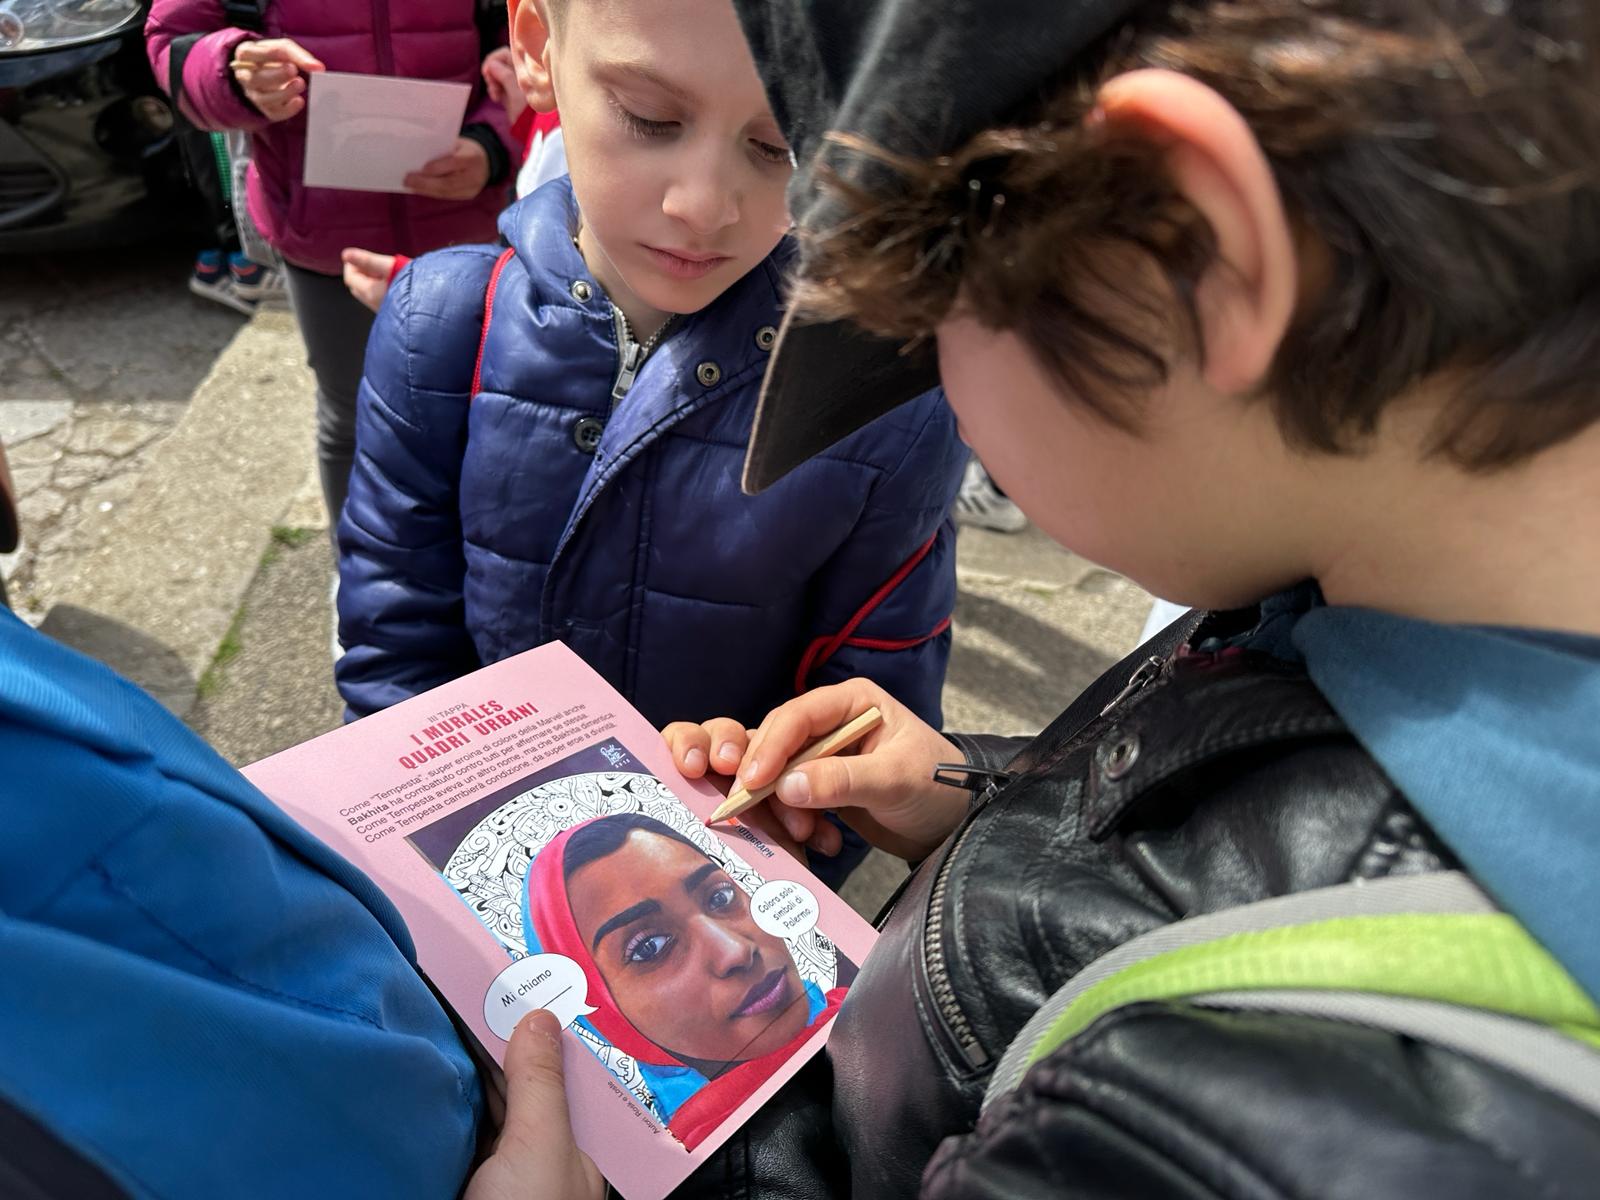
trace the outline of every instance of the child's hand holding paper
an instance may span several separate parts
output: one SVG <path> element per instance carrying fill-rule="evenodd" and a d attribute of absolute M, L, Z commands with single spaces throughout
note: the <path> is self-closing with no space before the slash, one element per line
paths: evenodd
<path fill-rule="evenodd" d="M 535 1195 L 552 1200 L 598 1200 L 605 1195 L 606 1186 L 592 1160 L 577 1147 L 571 1129 L 562 1062 L 561 1027 L 554 1017 L 540 1009 L 522 1020 L 510 1039 L 504 1063 L 507 1092 L 505 1118 L 493 1154 L 475 1171 L 462 1200 L 524 1200 Z"/>
<path fill-rule="evenodd" d="M 406 188 L 420 195 L 449 200 L 467 200 L 473 198 L 487 185 L 491 173 L 487 153 L 479 142 L 467 137 L 458 137 L 455 146 L 448 152 L 428 162 L 421 168 L 406 175 L 403 181 Z"/>

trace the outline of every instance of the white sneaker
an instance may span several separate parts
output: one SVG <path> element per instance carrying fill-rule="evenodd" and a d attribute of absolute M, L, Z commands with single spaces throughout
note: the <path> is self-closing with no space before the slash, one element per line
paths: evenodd
<path fill-rule="evenodd" d="M 1029 520 L 1013 502 L 998 491 L 980 462 L 974 457 L 968 463 L 954 506 L 954 515 L 957 522 L 1005 533 L 1016 533 L 1027 527 Z"/>
<path fill-rule="evenodd" d="M 243 296 L 237 291 L 231 278 L 226 274 L 215 280 L 203 280 L 192 273 L 188 282 L 189 290 L 194 294 L 221 304 L 247 316 L 253 315 L 257 307 L 257 301 Z"/>
<path fill-rule="evenodd" d="M 287 301 L 286 285 L 283 272 L 274 267 L 235 258 L 230 260 L 229 271 L 234 293 L 246 300 L 255 303 L 266 302 L 275 304 Z"/>
<path fill-rule="evenodd" d="M 346 649 L 340 640 L 339 633 L 339 617 L 337 603 L 339 588 L 339 576 L 336 569 L 331 582 L 329 597 L 331 616 L 330 647 L 331 658 L 335 666 L 342 658 Z"/>

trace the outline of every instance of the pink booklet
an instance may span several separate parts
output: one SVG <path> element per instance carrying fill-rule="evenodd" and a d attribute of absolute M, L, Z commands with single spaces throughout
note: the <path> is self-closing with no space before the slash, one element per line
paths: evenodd
<path fill-rule="evenodd" d="M 626 1200 L 658 1200 L 673 1189 L 826 1042 L 832 1018 L 875 938 L 873 929 L 794 860 L 743 825 L 704 825 L 722 796 L 707 784 L 681 778 L 659 733 L 565 646 L 549 643 L 246 768 L 245 774 L 282 808 L 365 871 L 401 911 L 415 940 L 422 970 L 497 1064 L 518 1018 L 540 1006 L 563 1022 L 570 1111 L 577 1140 Z"/>

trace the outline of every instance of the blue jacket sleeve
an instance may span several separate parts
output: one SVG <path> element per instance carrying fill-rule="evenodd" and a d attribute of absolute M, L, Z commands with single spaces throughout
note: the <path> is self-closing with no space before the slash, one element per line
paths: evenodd
<path fill-rule="evenodd" d="M 809 688 L 860 676 L 873 680 L 937 729 L 942 723 L 941 693 L 951 645 L 949 623 L 955 605 L 956 534 L 949 513 L 968 455 L 941 390 L 934 390 L 883 420 L 904 429 L 907 449 L 884 473 L 852 535 L 823 569 L 817 586 L 804 683 Z M 914 564 L 889 588 L 906 564 Z M 853 629 L 851 622 L 871 605 Z M 836 644 L 830 657 L 816 661 Z"/>
<path fill-rule="evenodd" d="M 339 630 L 345 650 L 334 671 L 351 720 L 390 706 L 479 668 L 479 659 L 465 624 L 463 598 L 465 563 L 458 499 L 484 290 L 493 261 L 489 248 L 442 252 L 413 262 L 397 278 L 373 327 L 357 404 L 356 451 L 347 503 L 339 524 Z"/>
<path fill-rule="evenodd" d="M 457 1196 L 471 1165 L 480 1100 L 473 1060 L 416 970 L 413 943 L 399 914 L 372 881 L 288 817 L 149 695 L 0 609 L 0 833 L 0 1094 L 117 1183 L 118 1196 L 250 1200 L 327 1196 L 420 1200 Z M 83 1196 L 55 1155 L 10 1132 L 0 1134 L 0 1196 Z M 177 1153 L 155 1127 L 206 1130 Z"/>

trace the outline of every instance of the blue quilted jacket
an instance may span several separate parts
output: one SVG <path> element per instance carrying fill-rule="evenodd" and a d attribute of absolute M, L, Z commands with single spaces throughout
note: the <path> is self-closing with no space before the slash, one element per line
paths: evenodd
<path fill-rule="evenodd" d="M 743 495 L 738 481 L 778 311 L 786 245 L 702 312 L 677 319 L 644 357 L 571 242 L 577 215 L 569 183 L 561 178 L 505 212 L 500 228 L 512 251 L 499 274 L 474 392 L 485 293 L 501 249 L 487 245 L 446 249 L 414 261 L 395 282 L 371 337 L 358 407 L 356 464 L 341 525 L 339 686 L 353 716 L 365 715 L 547 640 L 563 639 L 657 724 L 727 714 L 752 725 L 798 689 L 859 675 L 872 678 L 937 726 L 954 597 L 955 534 L 947 515 L 967 453 L 941 393 L 932 392 L 852 436 L 757 497 Z"/>

